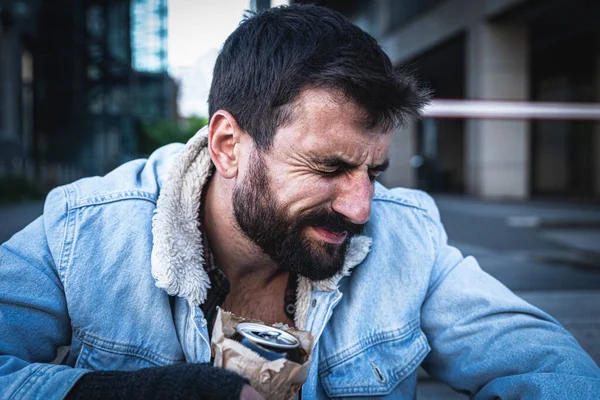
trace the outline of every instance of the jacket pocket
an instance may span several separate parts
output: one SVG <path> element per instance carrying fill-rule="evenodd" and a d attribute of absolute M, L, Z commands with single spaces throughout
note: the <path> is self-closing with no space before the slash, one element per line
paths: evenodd
<path fill-rule="evenodd" d="M 75 365 L 76 368 L 80 368 L 97 371 L 130 371 L 150 367 L 156 367 L 158 364 L 139 357 L 126 354 L 115 353 L 93 347 L 83 344 Z"/>
<path fill-rule="evenodd" d="M 175 363 L 180 360 L 171 360 L 163 357 L 151 351 L 132 345 L 113 342 L 109 341 L 85 334 L 79 331 L 77 336 L 81 343 L 81 347 L 75 363 L 75 368 L 80 368 L 99 371 L 129 371 L 143 368 L 161 366 Z"/>
<path fill-rule="evenodd" d="M 409 329 L 392 332 L 387 332 L 375 335 L 368 340 L 361 341 L 365 345 L 352 347 L 352 352 L 328 361 L 327 366 L 319 371 L 322 385 L 329 397 L 386 395 L 390 393 L 396 386 L 408 376 L 412 374 L 428 353 L 430 348 L 426 338 L 420 327 L 416 326 Z"/>

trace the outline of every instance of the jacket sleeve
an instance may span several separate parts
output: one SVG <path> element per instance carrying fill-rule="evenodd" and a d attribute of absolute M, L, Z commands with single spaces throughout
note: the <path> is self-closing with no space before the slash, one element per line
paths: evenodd
<path fill-rule="evenodd" d="M 432 199 L 428 196 L 427 204 L 436 250 L 436 258 L 427 295 L 422 308 L 422 327 L 430 343 L 432 349 L 422 366 L 433 376 L 457 390 L 468 394 L 476 399 L 500 398 L 505 399 L 596 399 L 600 391 L 600 369 L 571 335 L 553 318 L 518 297 L 494 278 L 483 271 L 473 257 L 463 258 L 459 251 L 447 244 L 447 237 L 439 217 L 439 213 Z"/>
<path fill-rule="evenodd" d="M 57 399 L 64 398 L 74 384 L 86 371 L 82 369 L 74 369 L 67 366 L 49 364 L 55 357 L 59 346 L 71 344 L 71 327 L 64 292 L 57 265 L 67 243 L 69 215 L 63 189 L 55 189 L 48 197 L 45 207 L 44 216 L 40 217 L 0 246 L 0 398 Z"/>

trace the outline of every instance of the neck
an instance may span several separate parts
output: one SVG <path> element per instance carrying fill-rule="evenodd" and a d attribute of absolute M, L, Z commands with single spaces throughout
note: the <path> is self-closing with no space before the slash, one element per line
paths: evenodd
<path fill-rule="evenodd" d="M 217 173 L 207 182 L 208 186 L 203 205 L 203 217 L 202 224 L 210 245 L 210 249 L 219 267 L 229 279 L 232 288 L 239 286 L 242 281 L 246 287 L 250 285 L 258 289 L 264 288 L 274 281 L 288 275 L 286 271 L 277 266 L 260 248 L 248 239 L 238 227 L 233 214 L 232 199 L 232 190 L 229 183 Z"/>

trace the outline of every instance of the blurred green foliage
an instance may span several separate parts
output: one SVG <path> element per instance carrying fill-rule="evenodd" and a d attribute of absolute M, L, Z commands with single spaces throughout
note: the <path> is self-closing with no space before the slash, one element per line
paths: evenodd
<path fill-rule="evenodd" d="M 178 121 L 172 120 L 159 120 L 147 123 L 142 123 L 140 131 L 141 135 L 139 140 L 140 152 L 147 155 L 151 153 L 158 148 L 170 143 L 176 142 L 185 143 L 199 130 L 203 127 L 208 124 L 208 119 L 204 117 L 193 116 L 193 117 Z"/>

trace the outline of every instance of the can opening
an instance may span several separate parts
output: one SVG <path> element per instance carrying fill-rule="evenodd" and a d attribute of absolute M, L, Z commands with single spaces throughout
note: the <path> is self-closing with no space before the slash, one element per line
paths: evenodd
<path fill-rule="evenodd" d="M 306 357 L 298 339 L 289 333 L 280 329 L 257 323 L 239 323 L 236 328 L 237 334 L 231 338 L 241 343 L 254 351 L 264 358 L 271 360 L 282 358 L 298 363 L 302 363 Z"/>

